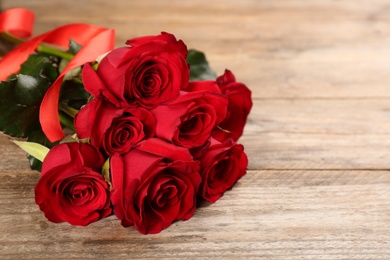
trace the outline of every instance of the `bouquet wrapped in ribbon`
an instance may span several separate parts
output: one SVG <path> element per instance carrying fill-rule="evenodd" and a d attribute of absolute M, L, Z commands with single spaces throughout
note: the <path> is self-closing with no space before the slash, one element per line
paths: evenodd
<path fill-rule="evenodd" d="M 187 220 L 192 217 L 200 199 L 214 203 L 245 174 L 248 162 L 243 146 L 236 142 L 242 134 L 252 104 L 250 91 L 243 83 L 237 82 L 232 72 L 227 70 L 218 78 L 208 65 L 203 53 L 187 49 L 186 45 L 172 34 L 164 32 L 155 36 L 146 36 L 128 40 L 125 47 L 114 48 L 114 31 L 89 24 L 69 24 L 30 39 L 34 15 L 26 9 L 11 9 L 0 14 L 1 42 L 12 45 L 0 61 L 0 108 L 0 130 L 18 140 L 13 141 L 27 152 L 31 168 L 42 172 L 35 189 L 35 200 L 49 221 L 62 222 L 84 226 L 113 214 L 118 218 L 124 227 L 133 226 L 143 234 L 160 232 L 177 220 Z"/>

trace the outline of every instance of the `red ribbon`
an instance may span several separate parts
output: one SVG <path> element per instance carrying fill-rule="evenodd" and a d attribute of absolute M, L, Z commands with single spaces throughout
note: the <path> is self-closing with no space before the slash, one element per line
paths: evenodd
<path fill-rule="evenodd" d="M 34 14 L 30 11 L 26 9 L 22 8 L 15 8 L 13 9 L 7 10 L 1 13 L 0 14 L 0 33 L 4 32 L 8 32 L 13 35 L 18 36 L 16 37 L 26 38 L 31 36 L 34 22 Z"/>
<path fill-rule="evenodd" d="M 58 101 L 63 78 L 67 72 L 88 62 L 94 61 L 98 56 L 107 52 L 113 49 L 115 44 L 115 34 L 114 30 L 88 24 L 71 24 L 59 27 L 53 30 L 35 37 L 19 45 L 0 60 L 0 80 L 4 80 L 10 75 L 17 72 L 23 62 L 27 60 L 28 56 L 33 53 L 41 43 L 47 43 L 67 48 L 69 43 L 69 38 L 83 46 L 80 50 L 68 64 L 44 96 L 40 109 L 40 121 L 42 129 L 49 140 L 53 142 L 59 140 L 64 137 L 64 133 L 60 124 L 58 112 Z M 34 16 L 30 11 L 20 8 L 8 10 L 0 14 L 0 32 L 7 32 L 19 37 L 31 35 Z"/>

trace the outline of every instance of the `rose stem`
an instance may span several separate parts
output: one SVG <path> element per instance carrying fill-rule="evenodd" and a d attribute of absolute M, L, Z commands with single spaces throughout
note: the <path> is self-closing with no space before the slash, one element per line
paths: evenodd
<path fill-rule="evenodd" d="M 65 126 L 74 132 L 76 132 L 73 121 L 74 118 L 79 111 L 78 110 L 68 106 L 67 105 L 63 103 L 59 103 L 59 110 L 60 110 L 59 114 L 60 122 Z"/>
<path fill-rule="evenodd" d="M 0 34 L 0 37 L 8 42 L 16 44 L 20 44 L 24 42 L 25 42 L 25 40 L 21 38 L 14 36 L 11 34 L 7 32 L 4 32 Z"/>
<path fill-rule="evenodd" d="M 76 131 L 74 127 L 73 120 L 69 119 L 69 117 L 60 112 L 59 115 L 59 117 L 61 124 L 73 131 L 75 132 Z"/>
<path fill-rule="evenodd" d="M 59 103 L 59 109 L 66 114 L 72 118 L 74 118 L 77 113 L 79 112 L 78 110 L 68 106 L 67 105 L 63 103 Z"/>
<path fill-rule="evenodd" d="M 62 58 L 69 60 L 71 60 L 74 56 L 74 55 L 67 52 L 57 46 L 50 45 L 42 43 L 35 49 L 39 52 L 48 54 Z M 25 40 L 18 37 L 16 37 L 7 32 L 4 32 L 0 34 L 0 38 L 1 38 L 9 42 L 16 44 L 20 44 L 24 42 L 25 42 Z"/>

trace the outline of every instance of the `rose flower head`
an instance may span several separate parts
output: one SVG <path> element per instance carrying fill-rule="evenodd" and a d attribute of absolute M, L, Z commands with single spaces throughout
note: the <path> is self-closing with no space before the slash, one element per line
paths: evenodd
<path fill-rule="evenodd" d="M 216 139 L 222 142 L 227 139 L 231 138 L 236 142 L 242 134 L 249 114 L 252 107 L 251 91 L 242 83 L 236 81 L 235 77 L 231 71 L 225 69 L 225 73 L 221 76 L 218 77 L 216 81 L 220 88 L 222 93 L 228 98 L 228 105 L 226 118 L 223 120 L 213 132 L 212 136 Z"/>
<path fill-rule="evenodd" d="M 210 144 L 200 159 L 199 158 L 201 167 L 200 173 L 202 177 L 202 182 L 199 191 L 199 195 L 206 200 L 213 203 L 219 199 L 223 195 L 225 191 L 232 187 L 238 179 L 245 175 L 248 162 L 247 156 L 244 152 L 244 147 L 240 144 L 235 143 L 232 139 L 227 139 L 222 143 L 212 138 Z"/>
<path fill-rule="evenodd" d="M 114 213 L 125 227 L 134 225 L 137 230 L 144 234 L 151 233 L 158 233 L 169 226 L 176 220 L 188 220 L 193 214 L 196 207 L 196 196 L 201 180 L 199 173 L 199 163 L 194 161 L 187 149 L 170 144 L 160 139 L 152 138 L 142 142 L 134 149 L 124 155 L 115 155 L 111 157 L 110 163 L 111 177 L 113 189 L 111 199 L 113 206 Z"/>
<path fill-rule="evenodd" d="M 221 94 L 217 86 L 214 81 L 194 81 L 189 83 L 187 90 L 188 92 L 182 91 L 181 96 L 169 103 L 157 107 L 151 111 L 157 120 L 156 131 L 156 135 L 179 146 L 190 148 L 201 146 L 208 140 L 213 129 L 225 118 L 227 107 L 227 100 L 225 96 Z"/>
<path fill-rule="evenodd" d="M 91 145 L 102 151 L 109 156 L 118 153 L 127 153 L 134 145 L 143 140 L 154 136 L 155 132 L 155 120 L 151 112 L 143 108 L 128 107 L 126 108 L 118 108 L 109 102 L 102 98 L 96 98 L 86 104 L 75 117 L 75 126 L 78 137 L 82 139 L 89 138 Z"/>
<path fill-rule="evenodd" d="M 65 221 L 73 225 L 85 226 L 102 218 L 109 216 L 112 212 L 110 205 L 110 195 L 109 186 L 100 173 L 104 160 L 101 154 L 91 146 L 83 143 L 66 143 L 57 145 L 50 150 L 43 162 L 41 176 L 35 188 L 35 199 L 40 208 L 44 213 L 48 220 L 57 223 Z"/>
<path fill-rule="evenodd" d="M 186 45 L 180 40 L 176 40 L 175 35 L 163 32 L 160 35 L 135 38 L 126 42 L 130 46 L 118 48 L 110 52 L 102 59 L 96 72 L 93 70 L 89 64 L 85 65 L 83 71 L 83 79 L 86 90 L 96 97 L 102 95 L 114 104 L 121 107 L 137 105 L 150 109 L 162 103 L 172 100 L 178 96 L 181 88 L 184 88 L 188 84 L 189 78 L 189 67 L 186 61 L 188 51 Z"/>

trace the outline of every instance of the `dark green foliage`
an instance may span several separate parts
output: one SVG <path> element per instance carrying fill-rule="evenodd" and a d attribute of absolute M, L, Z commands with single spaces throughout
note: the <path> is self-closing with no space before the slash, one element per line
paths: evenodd
<path fill-rule="evenodd" d="M 216 76 L 215 72 L 211 69 L 208 63 L 204 54 L 204 53 L 200 52 L 196 50 L 190 49 L 188 52 L 187 61 L 190 66 L 190 79 L 191 81 L 200 80 L 215 80 Z"/>

